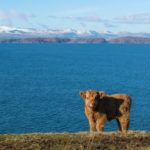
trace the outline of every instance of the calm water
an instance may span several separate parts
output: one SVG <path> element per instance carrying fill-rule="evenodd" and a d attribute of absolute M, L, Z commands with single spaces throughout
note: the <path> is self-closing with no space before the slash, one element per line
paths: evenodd
<path fill-rule="evenodd" d="M 67 131 L 71 132 L 82 131 L 88 131 L 88 123 L 84 113 L 83 102 L 79 95 L 79 91 L 90 89 L 103 90 L 108 93 L 128 93 L 132 98 L 131 124 L 130 129 L 133 130 L 143 130 L 150 131 L 150 45 L 130 45 L 92 44 L 13 44 L 0 44 L 0 133 L 15 133 L 38 132 L 62 132 Z M 117 125 L 114 120 L 106 125 L 106 131 L 117 130 Z"/>

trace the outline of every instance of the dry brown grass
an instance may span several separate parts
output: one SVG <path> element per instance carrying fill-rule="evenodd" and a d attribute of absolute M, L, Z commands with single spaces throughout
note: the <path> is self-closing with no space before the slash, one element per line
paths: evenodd
<path fill-rule="evenodd" d="M 99 134 L 95 133 L 94 136 L 89 136 L 89 134 L 85 132 L 75 133 L 40 133 L 28 134 L 8 135 L 0 135 L 0 150 L 52 150 L 93 150 L 97 149 L 104 150 L 150 150 L 150 133 L 148 132 L 135 132 L 131 131 L 125 134 L 117 132 L 112 132 L 106 133 L 106 132 Z"/>

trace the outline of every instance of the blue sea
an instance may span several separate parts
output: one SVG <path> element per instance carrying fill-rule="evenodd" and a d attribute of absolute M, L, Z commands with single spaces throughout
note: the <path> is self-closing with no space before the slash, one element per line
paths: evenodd
<path fill-rule="evenodd" d="M 72 132 L 87 131 L 89 130 L 88 123 L 84 113 L 84 103 L 79 95 L 79 91 L 91 89 L 102 90 L 109 94 L 116 93 L 128 93 L 132 98 L 131 119 L 130 130 L 141 130 L 150 131 L 150 45 L 114 44 L 0 44 L 0 134 L 9 133 L 49 132 Z M 105 131 L 112 131 L 117 130 L 117 125 L 116 120 L 106 123 Z"/>

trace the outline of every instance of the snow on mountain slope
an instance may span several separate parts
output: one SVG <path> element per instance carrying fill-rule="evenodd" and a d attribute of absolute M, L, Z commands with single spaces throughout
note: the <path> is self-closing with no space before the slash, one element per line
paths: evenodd
<path fill-rule="evenodd" d="M 146 37 L 150 37 L 150 33 L 137 33 L 121 32 L 117 34 L 115 33 L 109 32 L 111 31 L 101 32 L 102 33 L 93 30 L 85 31 L 81 31 L 73 29 L 66 29 L 62 30 L 52 29 L 45 29 L 39 30 L 41 29 L 27 28 L 18 28 L 7 26 L 0 26 L 0 38 L 21 38 L 44 37 L 51 37 L 68 38 L 103 38 L 109 39 L 118 37 L 133 36 Z"/>

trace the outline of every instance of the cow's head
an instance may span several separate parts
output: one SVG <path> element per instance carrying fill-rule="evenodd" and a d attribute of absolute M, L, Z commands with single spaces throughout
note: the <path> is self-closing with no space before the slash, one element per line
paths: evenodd
<path fill-rule="evenodd" d="M 92 109 L 93 110 L 95 110 L 97 107 L 99 103 L 99 101 L 105 94 L 105 93 L 101 91 L 99 92 L 98 92 L 94 90 L 89 90 L 87 91 L 82 91 L 80 92 L 80 96 L 84 99 L 85 103 L 85 106 Z"/>

